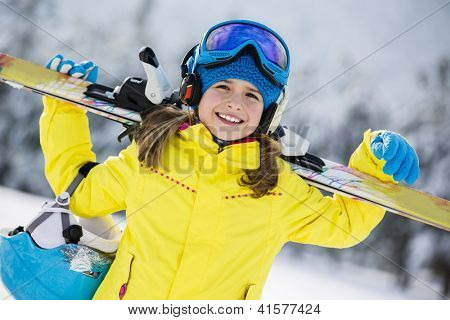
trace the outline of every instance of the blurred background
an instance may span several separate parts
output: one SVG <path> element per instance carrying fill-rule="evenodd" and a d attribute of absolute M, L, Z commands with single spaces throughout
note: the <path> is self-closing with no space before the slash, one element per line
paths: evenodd
<path fill-rule="evenodd" d="M 168 74 L 174 88 L 180 84 L 179 65 L 186 52 L 201 39 L 202 34 L 212 25 L 227 19 L 247 19 L 259 21 L 273 28 L 286 40 L 291 52 L 290 102 L 282 124 L 308 129 L 311 152 L 344 164 L 361 141 L 365 130 L 388 129 L 402 134 L 416 149 L 420 158 L 421 176 L 414 187 L 450 200 L 450 4 L 441 0 L 417 1 L 364 0 L 312 1 L 199 0 L 195 2 L 152 0 L 113 1 L 46 1 L 2 0 L 0 4 L 0 51 L 43 65 L 57 53 L 77 61 L 91 59 L 101 68 L 98 82 L 110 86 L 118 85 L 128 76 L 145 77 L 137 53 L 144 45 L 153 48 Z M 446 232 L 388 213 L 386 217 L 365 242 L 349 249 L 336 250 L 290 243 L 285 246 L 275 262 L 264 291 L 263 298 L 360 299 L 368 298 L 437 299 L 448 298 L 450 281 L 450 237 Z M 39 143 L 39 118 L 42 108 L 40 96 L 0 85 L 0 226 L 21 220 L 22 211 L 33 210 L 23 202 L 34 203 L 30 195 L 15 193 L 12 189 L 45 198 L 53 196 L 43 172 L 44 162 Z M 89 113 L 92 139 L 98 162 L 117 153 L 128 144 L 127 139 L 119 143 L 116 138 L 123 128 L 117 124 Z"/>

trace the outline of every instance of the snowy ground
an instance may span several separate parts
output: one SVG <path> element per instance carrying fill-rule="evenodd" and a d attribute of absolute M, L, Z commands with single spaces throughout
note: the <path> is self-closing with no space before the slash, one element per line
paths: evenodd
<path fill-rule="evenodd" d="M 365 268 L 350 264 L 337 264 L 327 258 L 308 255 L 304 255 L 300 258 L 292 258 L 284 248 L 275 260 L 273 267 L 269 275 L 263 294 L 262 299 L 338 299 L 342 300 L 349 299 L 439 299 L 437 293 L 430 289 L 425 290 L 423 285 L 417 283 L 405 292 L 392 285 L 393 281 L 393 276 L 387 273 Z M 0 202 L 1 206 L 0 221 L 0 227 L 13 227 L 26 224 L 38 211 L 44 201 L 49 200 L 43 198 L 0 187 Z M 0 299 L 10 299 L 6 290 L 0 282 Z"/>

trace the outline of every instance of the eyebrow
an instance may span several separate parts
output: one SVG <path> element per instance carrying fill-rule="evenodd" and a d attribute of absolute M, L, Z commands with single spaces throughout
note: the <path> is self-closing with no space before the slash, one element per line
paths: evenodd
<path fill-rule="evenodd" d="M 252 92 L 259 93 L 257 94 L 262 95 L 259 90 L 246 86 L 247 89 Z M 229 80 L 224 80 L 222 81 L 228 84 L 230 84 L 233 82 Z"/>

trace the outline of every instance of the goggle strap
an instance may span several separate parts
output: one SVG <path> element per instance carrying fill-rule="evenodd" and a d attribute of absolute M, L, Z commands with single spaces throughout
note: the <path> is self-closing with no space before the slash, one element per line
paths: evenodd
<path fill-rule="evenodd" d="M 196 56 L 197 58 L 199 54 L 200 45 L 197 45 L 194 50 L 193 63 L 192 69 L 192 73 L 195 73 L 197 62 Z"/>
<path fill-rule="evenodd" d="M 193 56 L 194 52 L 199 45 L 200 44 L 198 44 L 194 46 L 188 51 L 183 59 L 181 66 L 181 77 L 183 78 L 187 75 L 188 71 L 188 67 L 187 64 L 189 59 Z"/>

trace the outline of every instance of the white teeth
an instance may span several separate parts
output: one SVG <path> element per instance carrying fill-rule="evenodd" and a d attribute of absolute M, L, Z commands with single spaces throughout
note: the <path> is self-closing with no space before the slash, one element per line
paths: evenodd
<path fill-rule="evenodd" d="M 225 119 L 231 122 L 238 123 L 242 122 L 241 121 L 241 120 L 226 114 L 218 113 L 218 114 L 220 117 Z"/>

